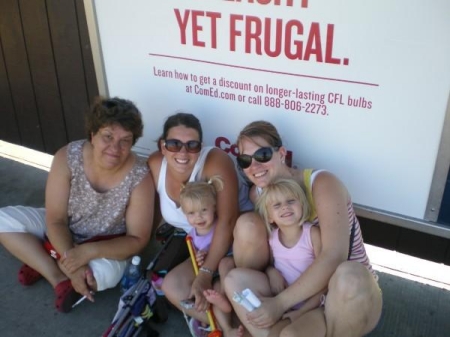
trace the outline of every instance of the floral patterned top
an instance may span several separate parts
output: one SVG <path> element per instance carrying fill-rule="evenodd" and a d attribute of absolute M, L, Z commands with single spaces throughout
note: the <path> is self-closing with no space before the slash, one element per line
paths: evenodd
<path fill-rule="evenodd" d="M 90 239 L 97 236 L 118 234 L 122 234 L 126 232 L 125 219 L 126 210 L 132 191 L 143 179 L 149 171 L 145 159 L 137 156 L 137 161 L 121 183 L 115 187 L 103 193 L 99 193 L 92 187 L 85 174 L 83 164 L 83 146 L 86 140 L 80 140 L 69 143 L 67 150 L 68 164 L 71 174 L 71 183 L 68 207 L 69 227 L 72 233 L 74 242 L 79 243 Z"/>

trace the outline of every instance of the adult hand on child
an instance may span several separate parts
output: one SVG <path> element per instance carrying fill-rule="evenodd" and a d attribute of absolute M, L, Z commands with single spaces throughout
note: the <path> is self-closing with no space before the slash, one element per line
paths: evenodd
<path fill-rule="evenodd" d="M 261 306 L 252 311 L 247 313 L 247 321 L 254 326 L 259 329 L 266 329 L 270 327 L 280 320 L 279 319 L 283 316 L 284 310 L 282 306 L 278 302 L 277 297 L 265 298 L 263 297 L 259 299 L 262 301 Z"/>
<path fill-rule="evenodd" d="M 191 288 L 191 292 L 189 298 L 195 297 L 195 309 L 200 312 L 205 312 L 209 307 L 209 303 L 204 296 L 203 292 L 208 289 L 212 289 L 212 275 L 205 273 L 200 272 L 195 278 Z"/>

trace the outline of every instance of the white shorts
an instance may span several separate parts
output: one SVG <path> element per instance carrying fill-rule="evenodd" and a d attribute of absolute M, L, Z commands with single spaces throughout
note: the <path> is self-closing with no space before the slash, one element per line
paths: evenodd
<path fill-rule="evenodd" d="M 0 209 L 0 233 L 14 232 L 17 233 L 30 233 L 39 238 L 43 241 L 46 233 L 45 209 L 22 206 L 9 206 Z M 119 282 L 126 268 L 127 261 L 121 261 L 102 258 L 90 261 L 89 264 L 97 283 L 97 291 L 101 291 L 106 289 L 115 287 Z"/>

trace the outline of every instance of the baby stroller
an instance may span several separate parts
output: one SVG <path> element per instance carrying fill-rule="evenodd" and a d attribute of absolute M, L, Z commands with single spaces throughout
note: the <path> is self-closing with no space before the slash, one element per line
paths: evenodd
<path fill-rule="evenodd" d="M 156 294 L 150 282 L 143 278 L 120 297 L 119 308 L 115 316 L 111 325 L 103 335 L 103 337 L 135 337 L 140 335 L 144 328 L 147 330 L 147 336 L 158 336 L 157 332 L 152 329 L 146 324 L 154 315 L 154 308 L 156 301 Z"/>
<path fill-rule="evenodd" d="M 157 270 L 157 275 L 163 277 L 172 266 L 177 264 L 179 256 L 183 255 L 183 251 L 175 248 L 180 241 L 185 248 L 185 239 L 186 233 L 175 228 L 167 224 L 163 224 L 156 230 L 156 240 L 163 242 L 162 246 L 146 268 L 146 271 L 141 279 L 121 296 L 119 301 L 118 310 L 113 319 L 111 324 L 101 337 L 134 337 L 141 336 L 145 332 L 148 337 L 156 337 L 160 334 L 150 326 L 150 320 L 159 323 L 164 322 L 168 319 L 167 306 L 164 297 L 157 294 L 157 292 L 152 283 L 146 275 Z"/>

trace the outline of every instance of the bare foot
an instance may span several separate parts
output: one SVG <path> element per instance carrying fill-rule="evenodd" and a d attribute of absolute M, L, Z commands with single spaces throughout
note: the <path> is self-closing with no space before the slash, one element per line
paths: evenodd
<path fill-rule="evenodd" d="M 244 328 L 242 325 L 238 325 L 240 326 L 236 329 L 232 329 L 226 330 L 223 331 L 224 337 L 243 337 L 244 333 Z"/>
<path fill-rule="evenodd" d="M 231 304 L 230 303 L 226 297 L 218 292 L 212 289 L 208 289 L 203 292 L 203 293 L 208 302 L 218 307 L 222 312 L 226 313 L 230 313 L 232 310 Z"/>

